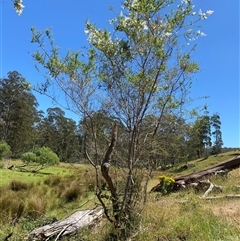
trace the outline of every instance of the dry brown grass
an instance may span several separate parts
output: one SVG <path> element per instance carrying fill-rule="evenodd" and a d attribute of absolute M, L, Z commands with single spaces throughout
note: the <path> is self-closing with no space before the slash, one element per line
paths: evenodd
<path fill-rule="evenodd" d="M 219 217 L 226 219 L 227 221 L 228 222 L 235 226 L 240 226 L 240 200 L 238 199 L 234 199 L 230 200 L 228 199 L 226 200 L 219 201 L 215 204 L 212 204 L 210 208 L 213 212 L 213 213 Z"/>
<path fill-rule="evenodd" d="M 36 219 L 45 215 L 47 207 L 47 202 L 46 198 L 42 197 L 32 196 L 27 202 L 26 213 L 30 218 L 35 219 Z"/>
<path fill-rule="evenodd" d="M 28 183 L 18 180 L 12 180 L 9 185 L 9 188 L 13 191 L 18 191 L 31 189 L 33 186 L 33 184 L 32 183 Z"/>

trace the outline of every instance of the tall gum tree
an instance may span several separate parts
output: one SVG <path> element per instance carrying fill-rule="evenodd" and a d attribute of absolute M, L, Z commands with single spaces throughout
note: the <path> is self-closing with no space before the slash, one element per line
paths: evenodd
<path fill-rule="evenodd" d="M 214 137 L 214 143 L 212 149 L 212 154 L 217 154 L 221 153 L 221 151 L 223 143 L 222 137 L 221 126 L 220 114 L 218 113 L 214 113 L 211 117 L 211 124 L 213 129 L 212 134 Z"/>
<path fill-rule="evenodd" d="M 198 64 L 192 60 L 192 54 L 195 50 L 196 45 L 193 41 L 206 34 L 201 32 L 198 25 L 201 20 L 205 19 L 214 12 L 209 10 L 205 13 L 200 10 L 196 14 L 191 0 L 125 0 L 122 5 L 122 10 L 114 19 L 109 20 L 110 28 L 100 29 L 90 21 L 86 21 L 85 33 L 88 37 L 89 47 L 87 51 L 68 52 L 64 57 L 60 57 L 60 50 L 56 47 L 50 30 L 42 31 L 32 28 L 32 42 L 37 44 L 38 48 L 34 55 L 38 70 L 46 69 L 46 82 L 41 84 L 39 90 L 56 100 L 52 90 L 60 89 L 66 96 L 66 107 L 78 114 L 82 118 L 88 118 L 90 125 L 89 130 L 95 145 L 95 155 L 91 155 L 86 151 L 86 156 L 96 171 L 96 194 L 102 206 L 109 221 L 113 223 L 118 240 L 125 240 L 134 233 L 135 227 L 137 230 L 141 217 L 141 212 L 146 201 L 147 184 L 155 161 L 155 152 L 154 147 L 158 147 L 156 135 L 161 127 L 162 121 L 166 115 L 171 116 L 181 116 L 188 99 L 192 82 L 191 77 L 199 68 Z M 114 121 L 111 135 L 107 136 L 109 143 L 102 161 L 97 158 L 100 150 L 98 149 L 97 120 L 93 116 L 99 110 L 105 111 Z M 109 189 L 107 195 L 101 187 L 99 179 L 102 174 Z M 111 165 L 111 160 L 117 158 L 125 164 L 122 169 Z M 143 122 L 147 116 L 152 116 L 152 124 L 146 127 Z M 124 147 L 118 148 L 117 143 L 118 138 L 125 139 Z M 117 137 L 117 131 L 120 127 L 122 135 Z M 145 155 L 149 151 L 149 156 Z M 144 160 L 140 159 L 144 156 Z"/>
<path fill-rule="evenodd" d="M 0 140 L 7 142 L 11 146 L 12 155 L 15 157 L 19 157 L 23 152 L 32 148 L 35 139 L 35 135 L 34 126 L 37 119 L 37 109 L 38 105 L 37 101 L 35 97 L 31 92 L 30 84 L 16 71 L 9 71 L 7 78 L 0 79 Z"/>

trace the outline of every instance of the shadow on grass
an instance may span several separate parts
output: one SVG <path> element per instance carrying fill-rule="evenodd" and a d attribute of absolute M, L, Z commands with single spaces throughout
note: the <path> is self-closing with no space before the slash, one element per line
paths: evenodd
<path fill-rule="evenodd" d="M 54 173 L 46 172 L 38 171 L 40 172 L 35 172 L 36 174 L 47 175 L 54 175 Z"/>
<path fill-rule="evenodd" d="M 17 168 L 13 170 L 16 172 L 23 173 L 33 174 L 48 175 L 54 175 L 54 173 L 49 172 L 45 172 L 41 170 L 37 171 L 33 170 L 29 170 L 23 169 L 25 170 L 22 169 L 18 170 Z"/>

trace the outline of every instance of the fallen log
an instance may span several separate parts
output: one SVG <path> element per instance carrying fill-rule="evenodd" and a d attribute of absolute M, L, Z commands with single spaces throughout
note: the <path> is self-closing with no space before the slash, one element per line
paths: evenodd
<path fill-rule="evenodd" d="M 30 232 L 26 237 L 27 240 L 35 241 L 36 240 L 44 240 L 46 241 L 53 237 L 56 237 L 55 241 L 59 239 L 60 237 L 68 235 L 71 235 L 75 233 L 80 229 L 87 226 L 93 225 L 98 220 L 102 218 L 103 214 L 103 209 L 94 208 L 94 209 L 78 211 L 74 213 L 66 218 L 60 221 L 55 222 L 49 225 L 46 225 L 42 227 L 36 229 Z"/>
<path fill-rule="evenodd" d="M 240 156 L 237 156 L 227 161 L 225 161 L 210 167 L 197 172 L 192 173 L 187 175 L 181 176 L 175 178 L 175 184 L 179 184 L 180 185 L 184 184 L 186 185 L 195 181 L 198 180 L 202 179 L 204 177 L 211 175 L 216 174 L 220 171 L 226 171 L 224 170 L 230 171 L 232 170 L 240 167 Z"/>
<path fill-rule="evenodd" d="M 219 173 L 227 173 L 227 172 L 240 167 L 240 156 L 237 156 L 231 159 L 220 163 L 200 171 L 185 175 L 174 178 L 175 181 L 174 186 L 174 190 L 177 190 L 183 187 L 185 187 L 191 184 L 192 183 L 198 182 L 204 178 L 210 175 L 216 175 Z M 158 184 L 152 188 L 150 192 L 158 192 L 161 190 L 161 186 L 162 185 Z"/>

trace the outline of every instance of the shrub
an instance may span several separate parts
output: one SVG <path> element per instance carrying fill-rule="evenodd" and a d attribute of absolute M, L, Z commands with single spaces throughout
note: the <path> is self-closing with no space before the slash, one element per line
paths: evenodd
<path fill-rule="evenodd" d="M 163 175 L 161 175 L 160 177 L 159 175 L 159 179 L 161 188 L 161 193 L 165 195 L 166 194 L 170 193 L 172 191 L 174 184 L 175 180 L 173 178 Z"/>
<path fill-rule="evenodd" d="M 55 165 L 59 164 L 59 159 L 56 153 L 53 152 L 50 148 L 46 147 L 41 147 L 43 148 L 38 148 L 36 149 L 32 152 L 28 152 L 24 153 L 21 157 L 24 163 L 25 162 L 27 164 L 32 163 L 36 163 L 37 165 L 41 165 L 40 169 L 47 166 Z"/>
<path fill-rule="evenodd" d="M 10 146 L 5 142 L 0 141 L 0 161 L 5 155 L 10 154 Z"/>
<path fill-rule="evenodd" d="M 32 162 L 36 162 L 37 161 L 37 157 L 35 153 L 31 152 L 27 152 L 23 154 L 22 155 L 21 157 L 24 162 L 28 164 Z"/>
<path fill-rule="evenodd" d="M 46 147 L 41 147 L 43 148 L 39 148 L 34 151 L 35 155 L 36 153 L 37 158 L 37 162 L 43 165 L 45 164 L 50 165 L 55 165 L 59 164 L 59 159 L 56 153 L 53 152 L 50 148 Z"/>

